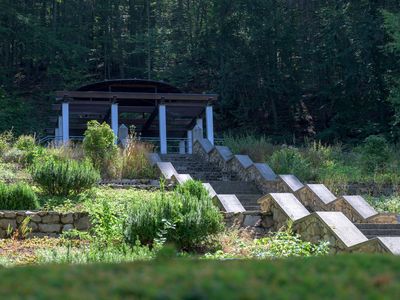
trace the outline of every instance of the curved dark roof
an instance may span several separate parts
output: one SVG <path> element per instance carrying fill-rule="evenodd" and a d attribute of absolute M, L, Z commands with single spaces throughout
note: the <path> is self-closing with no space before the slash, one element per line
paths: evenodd
<path fill-rule="evenodd" d="M 91 84 L 86 85 L 79 88 L 75 91 L 105 91 L 122 92 L 126 92 L 161 93 L 182 93 L 181 90 L 171 85 L 164 82 L 150 80 L 138 79 L 118 79 L 114 80 L 108 80 Z"/>

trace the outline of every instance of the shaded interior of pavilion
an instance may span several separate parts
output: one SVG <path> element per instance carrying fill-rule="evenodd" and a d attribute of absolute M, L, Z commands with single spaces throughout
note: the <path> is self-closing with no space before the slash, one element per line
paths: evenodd
<path fill-rule="evenodd" d="M 126 128 L 134 127 L 139 139 L 154 143 L 158 151 L 162 154 L 170 152 L 191 153 L 193 140 L 204 136 L 214 145 L 213 105 L 218 98 L 217 94 L 204 94 L 184 93 L 179 89 L 167 83 L 149 80 L 129 79 L 111 80 L 86 85 L 71 91 L 56 91 L 56 104 L 52 105 L 56 116 L 51 118 L 55 128 L 50 129 L 54 134 L 56 143 L 67 143 L 73 140 L 82 139 L 89 120 L 96 120 L 101 123 L 108 122 L 121 143 L 125 136 Z"/>

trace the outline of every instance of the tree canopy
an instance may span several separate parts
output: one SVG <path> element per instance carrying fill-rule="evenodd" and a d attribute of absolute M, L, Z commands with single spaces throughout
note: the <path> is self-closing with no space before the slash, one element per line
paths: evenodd
<path fill-rule="evenodd" d="M 379 1 L 367 0 L 297 0 L 100 0 L 0 0 L 0 94 L 1 112 L 0 129 L 9 129 L 16 111 L 30 122 L 28 127 L 18 117 L 15 129 L 20 131 L 45 129 L 54 90 L 73 88 L 92 81 L 116 78 L 148 78 L 167 81 L 187 91 L 198 92 L 217 92 L 220 96 L 217 112 L 216 130 L 231 128 L 273 136 L 286 141 L 307 136 L 329 141 L 338 139 L 349 141 L 358 140 L 372 134 L 383 133 L 395 140 L 398 136 L 395 116 L 399 109 L 396 87 L 399 59 L 400 21 L 396 18 L 400 5 L 396 0 Z"/>

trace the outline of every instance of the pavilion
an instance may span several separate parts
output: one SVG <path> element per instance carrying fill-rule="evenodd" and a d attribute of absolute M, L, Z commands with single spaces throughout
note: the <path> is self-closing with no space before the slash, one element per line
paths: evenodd
<path fill-rule="evenodd" d="M 161 155 L 167 153 L 171 143 L 179 141 L 179 153 L 192 153 L 193 128 L 201 129 L 203 135 L 203 117 L 205 117 L 205 130 L 207 139 L 214 145 L 213 112 L 213 104 L 219 97 L 215 94 L 204 94 L 184 93 L 179 89 L 167 83 L 149 80 L 129 79 L 121 79 L 119 80 L 109 80 L 83 86 L 73 91 L 56 91 L 57 104 L 52 107 L 57 113 L 58 117 L 54 119 L 55 127 L 54 133 L 57 140 L 67 143 L 75 137 L 81 137 L 86 129 L 88 121 L 95 120 L 109 123 L 116 136 L 119 137 L 119 129 L 122 124 L 127 127 L 134 125 L 141 139 L 154 141 L 158 144 Z"/>

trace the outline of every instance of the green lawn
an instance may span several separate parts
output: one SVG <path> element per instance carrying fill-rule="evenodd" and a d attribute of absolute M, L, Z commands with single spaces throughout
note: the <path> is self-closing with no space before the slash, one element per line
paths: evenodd
<path fill-rule="evenodd" d="M 180 260 L 141 262 L 126 264 L 60 265 L 35 266 L 0 269 L 0 287 L 2 299 L 205 299 L 377 299 L 397 299 L 400 294 L 400 258 L 392 256 L 378 255 L 348 255 L 344 256 L 288 259 L 269 261 L 230 260 L 226 261 Z"/>

